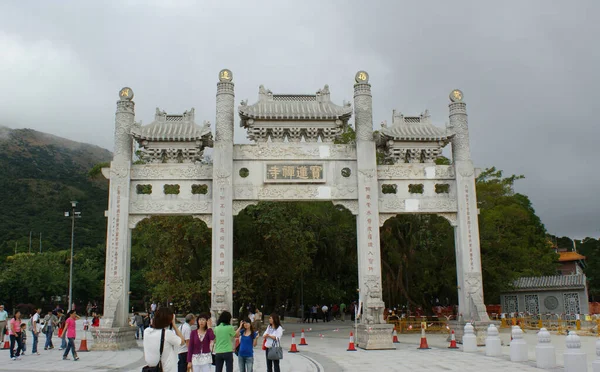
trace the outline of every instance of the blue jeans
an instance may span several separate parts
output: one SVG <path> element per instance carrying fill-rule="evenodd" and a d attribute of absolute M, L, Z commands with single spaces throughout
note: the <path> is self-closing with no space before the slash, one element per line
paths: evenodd
<path fill-rule="evenodd" d="M 70 350 L 72 353 L 73 358 L 77 358 L 76 350 L 75 345 L 75 338 L 68 338 L 68 344 L 63 355 L 63 358 L 65 358 L 69 355 L 68 354 Z"/>
<path fill-rule="evenodd" d="M 32 337 L 33 335 L 32 344 L 32 353 L 37 353 L 38 341 L 38 335 L 36 332 L 32 331 Z"/>
<path fill-rule="evenodd" d="M 52 339 L 53 333 L 53 327 L 51 326 L 47 326 L 46 337 L 46 339 L 44 349 L 47 349 L 53 347 Z"/>
<path fill-rule="evenodd" d="M 62 336 L 61 339 L 62 340 L 60 348 L 63 349 L 67 348 L 66 333 L 66 331 L 64 331 Z"/>
<path fill-rule="evenodd" d="M 239 371 L 242 372 L 253 372 L 253 357 L 244 357 L 238 356 Z"/>
<path fill-rule="evenodd" d="M 144 326 L 142 325 L 138 325 L 136 331 L 136 339 L 139 339 L 141 333 L 141 338 L 143 339 L 144 330 Z"/>

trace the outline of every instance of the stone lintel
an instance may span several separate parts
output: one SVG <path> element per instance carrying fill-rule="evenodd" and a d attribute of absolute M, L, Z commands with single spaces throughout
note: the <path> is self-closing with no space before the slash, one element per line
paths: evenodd
<path fill-rule="evenodd" d="M 135 339 L 135 335 L 136 327 L 127 327 L 105 328 L 91 328 L 92 337 L 94 341 L 91 347 L 91 350 L 98 351 L 111 351 L 124 350 L 133 348 L 137 348 L 137 343 Z"/>
<path fill-rule="evenodd" d="M 359 324 L 357 328 L 357 346 L 366 350 L 378 350 L 397 349 L 393 343 L 392 333 L 394 326 L 393 324 Z"/>

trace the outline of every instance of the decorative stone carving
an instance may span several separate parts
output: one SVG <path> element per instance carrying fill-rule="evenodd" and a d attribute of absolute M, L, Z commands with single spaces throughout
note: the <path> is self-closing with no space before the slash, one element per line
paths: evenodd
<path fill-rule="evenodd" d="M 230 283 L 228 279 L 217 279 L 214 285 L 213 302 L 215 308 L 211 310 L 227 310 L 227 297 L 230 290 Z"/>
<path fill-rule="evenodd" d="M 391 179 L 395 180 L 406 179 L 414 180 L 421 179 L 455 179 L 454 166 L 441 165 L 415 164 L 399 164 L 397 165 L 378 165 L 377 170 L 378 179 L 383 180 L 387 180 Z M 426 169 L 432 169 L 435 177 L 428 177 Z"/>
<path fill-rule="evenodd" d="M 96 351 L 113 351 L 130 349 L 138 347 L 135 338 L 135 327 L 130 327 L 104 328 L 108 326 L 104 325 L 101 327 L 94 327 L 91 332 L 94 341 L 91 346 L 91 350 Z"/>
<path fill-rule="evenodd" d="M 212 228 L 212 214 L 202 214 L 200 215 L 194 215 L 192 216 L 193 218 L 202 220 L 206 224 L 208 228 Z"/>
<path fill-rule="evenodd" d="M 485 321 L 490 319 L 487 315 L 486 308 L 482 296 L 482 274 L 477 272 L 465 272 L 464 275 L 465 284 L 465 288 L 467 295 L 467 300 L 469 304 L 471 316 L 474 320 L 479 321 Z"/>
<path fill-rule="evenodd" d="M 372 141 L 373 139 L 372 106 L 371 84 L 359 83 L 354 85 L 355 118 L 356 140 Z"/>
<path fill-rule="evenodd" d="M 111 173 L 111 178 L 117 178 L 121 179 L 126 178 L 129 174 L 129 167 L 124 165 L 119 165 L 113 162 L 110 169 Z"/>
<path fill-rule="evenodd" d="M 147 218 L 149 218 L 152 216 L 148 215 L 130 215 L 128 219 L 128 228 L 131 229 L 135 229 L 138 223 Z"/>
<path fill-rule="evenodd" d="M 380 213 L 379 216 L 379 225 L 381 228 L 388 219 L 398 216 L 396 215 L 398 214 L 393 213 Z"/>
<path fill-rule="evenodd" d="M 457 221 L 457 213 L 437 213 L 438 216 L 445 218 L 449 222 L 451 226 L 457 226 L 458 222 Z"/>
<path fill-rule="evenodd" d="M 329 89 L 327 85 L 314 95 L 302 95 L 274 94 L 269 91 L 265 94 L 264 87 L 259 89 L 259 101 L 252 105 L 239 105 L 240 125 L 248 130 L 248 139 L 258 142 L 265 142 L 269 139 L 273 142 L 282 142 L 286 139 L 290 142 L 299 142 L 303 139 L 307 142 L 316 142 L 320 139 L 324 142 L 331 142 L 341 133 L 351 114 L 352 110 L 350 106 L 339 106 L 331 103 Z"/>
<path fill-rule="evenodd" d="M 461 161 L 470 160 L 470 149 L 468 129 L 468 122 L 466 110 L 466 104 L 463 102 L 453 102 L 449 104 L 450 117 L 449 115 L 449 124 L 447 128 L 449 132 L 454 134 L 452 141 L 452 148 L 453 160 L 454 162 Z"/>
<path fill-rule="evenodd" d="M 343 206 L 347 209 L 354 215 L 358 215 L 358 201 L 354 200 L 344 200 L 342 201 L 335 201 L 334 204 Z"/>
<path fill-rule="evenodd" d="M 332 189 L 332 198 L 335 199 L 353 199 L 357 198 L 357 188 L 353 186 L 338 186 Z"/>
<path fill-rule="evenodd" d="M 205 201 L 180 200 L 166 201 L 138 200 L 140 201 L 133 201 L 130 206 L 130 214 L 177 214 L 181 213 L 196 214 L 204 214 L 209 212 L 209 202 Z"/>
<path fill-rule="evenodd" d="M 457 203 L 456 199 L 444 198 L 432 198 L 410 199 L 402 199 L 393 194 L 383 194 L 379 200 L 379 208 L 381 213 L 389 213 L 393 212 L 398 213 L 404 213 L 408 212 L 413 213 L 434 213 L 457 212 Z M 408 205 L 414 209 L 407 208 L 407 200 L 411 201 L 415 201 Z M 416 211 L 415 209 L 413 205 L 414 203 L 416 206 Z"/>
<path fill-rule="evenodd" d="M 254 189 L 252 185 L 239 185 L 241 186 L 236 186 L 234 190 L 234 198 L 237 199 L 250 199 L 254 198 Z"/>
<path fill-rule="evenodd" d="M 240 211 L 244 209 L 250 205 L 257 205 L 259 201 L 255 200 L 234 200 L 232 203 L 232 208 L 233 214 L 234 216 L 238 215 Z"/>
<path fill-rule="evenodd" d="M 234 84 L 231 82 L 220 82 L 217 84 L 216 125 L 215 141 L 220 142 L 233 143 L 233 134 L 234 112 L 232 109 L 234 106 Z"/>
<path fill-rule="evenodd" d="M 559 302 L 557 298 L 554 296 L 549 296 L 544 299 L 544 306 L 545 306 L 547 310 L 554 310 L 559 307 Z"/>
<path fill-rule="evenodd" d="M 231 185 L 231 174 L 228 170 L 220 169 L 216 171 L 216 175 L 217 177 L 215 181 L 218 186 L 221 187 L 225 187 Z"/>
<path fill-rule="evenodd" d="M 538 368 L 545 369 L 555 368 L 556 362 L 555 347 L 551 343 L 551 336 L 546 328 L 541 328 L 537 335 L 538 343 L 536 346 L 536 365 Z"/>
<path fill-rule="evenodd" d="M 132 154 L 132 140 L 129 134 L 130 130 L 134 123 L 134 102 L 129 100 L 119 100 L 117 103 L 117 110 L 115 118 L 114 160 L 123 160 L 130 161 Z"/>
<path fill-rule="evenodd" d="M 383 316 L 383 310 L 385 305 L 381 298 L 382 294 L 381 291 L 380 276 L 374 275 L 364 275 L 364 285 L 367 290 L 364 299 L 363 297 L 365 310 L 362 321 L 363 324 L 380 324 L 384 323 Z"/>
<path fill-rule="evenodd" d="M 356 151 L 354 147 L 350 145 L 343 145 L 316 143 L 314 145 L 306 144 L 282 143 L 284 144 L 274 143 L 262 143 L 253 145 L 234 145 L 234 160 L 258 160 L 291 159 L 289 160 L 303 159 L 307 160 L 314 159 L 343 160 L 352 160 L 356 159 Z"/>
<path fill-rule="evenodd" d="M 188 179 L 199 180 L 212 179 L 213 175 L 213 166 L 205 164 L 170 164 L 166 165 L 160 164 L 147 164 L 143 165 L 133 165 L 131 168 L 131 180 L 162 180 L 167 179 L 171 180 Z"/>
<path fill-rule="evenodd" d="M 275 185 L 271 186 L 267 186 L 263 187 L 258 190 L 258 199 L 276 199 L 284 200 L 309 199 L 313 199 L 319 196 L 319 190 L 320 186 L 284 186 Z"/>
<path fill-rule="evenodd" d="M 460 162 L 456 164 L 456 167 L 459 174 L 464 177 L 470 177 L 474 175 L 474 168 L 471 162 L 469 161 L 467 162 Z"/>

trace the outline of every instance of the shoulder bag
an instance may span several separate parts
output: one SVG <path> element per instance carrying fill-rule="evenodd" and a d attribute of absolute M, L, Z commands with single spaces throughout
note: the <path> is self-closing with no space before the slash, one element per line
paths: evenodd
<path fill-rule="evenodd" d="M 279 360 L 283 359 L 283 351 L 279 343 L 279 339 L 275 340 L 274 339 L 272 346 L 268 350 L 267 355 L 267 359 L 270 360 Z"/>
<path fill-rule="evenodd" d="M 148 366 L 145 366 L 142 368 L 142 372 L 163 372 L 162 361 L 162 355 L 164 346 L 165 330 L 163 327 L 161 334 L 160 351 L 159 362 L 156 366 L 152 367 Z"/>

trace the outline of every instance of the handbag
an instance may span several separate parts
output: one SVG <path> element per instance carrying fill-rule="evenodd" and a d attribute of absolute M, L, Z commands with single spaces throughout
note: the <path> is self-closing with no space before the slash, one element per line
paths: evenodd
<path fill-rule="evenodd" d="M 281 348 L 278 340 L 274 340 L 271 349 L 270 347 L 267 353 L 267 359 L 270 360 L 279 360 L 283 359 L 283 352 L 282 348 Z"/>
<path fill-rule="evenodd" d="M 164 346 L 165 330 L 163 327 L 161 334 L 160 351 L 159 362 L 156 366 L 152 367 L 148 366 L 145 366 L 142 368 L 142 372 L 163 372 L 162 361 L 162 355 Z"/>
<path fill-rule="evenodd" d="M 240 348 L 241 343 L 240 339 L 241 337 L 237 338 L 236 337 L 236 341 L 234 351 L 235 355 L 238 356 Z"/>
<path fill-rule="evenodd" d="M 193 354 L 192 357 L 192 365 L 196 365 L 200 366 L 210 364 L 212 364 L 212 360 L 211 353 L 202 353 L 198 354 Z"/>

